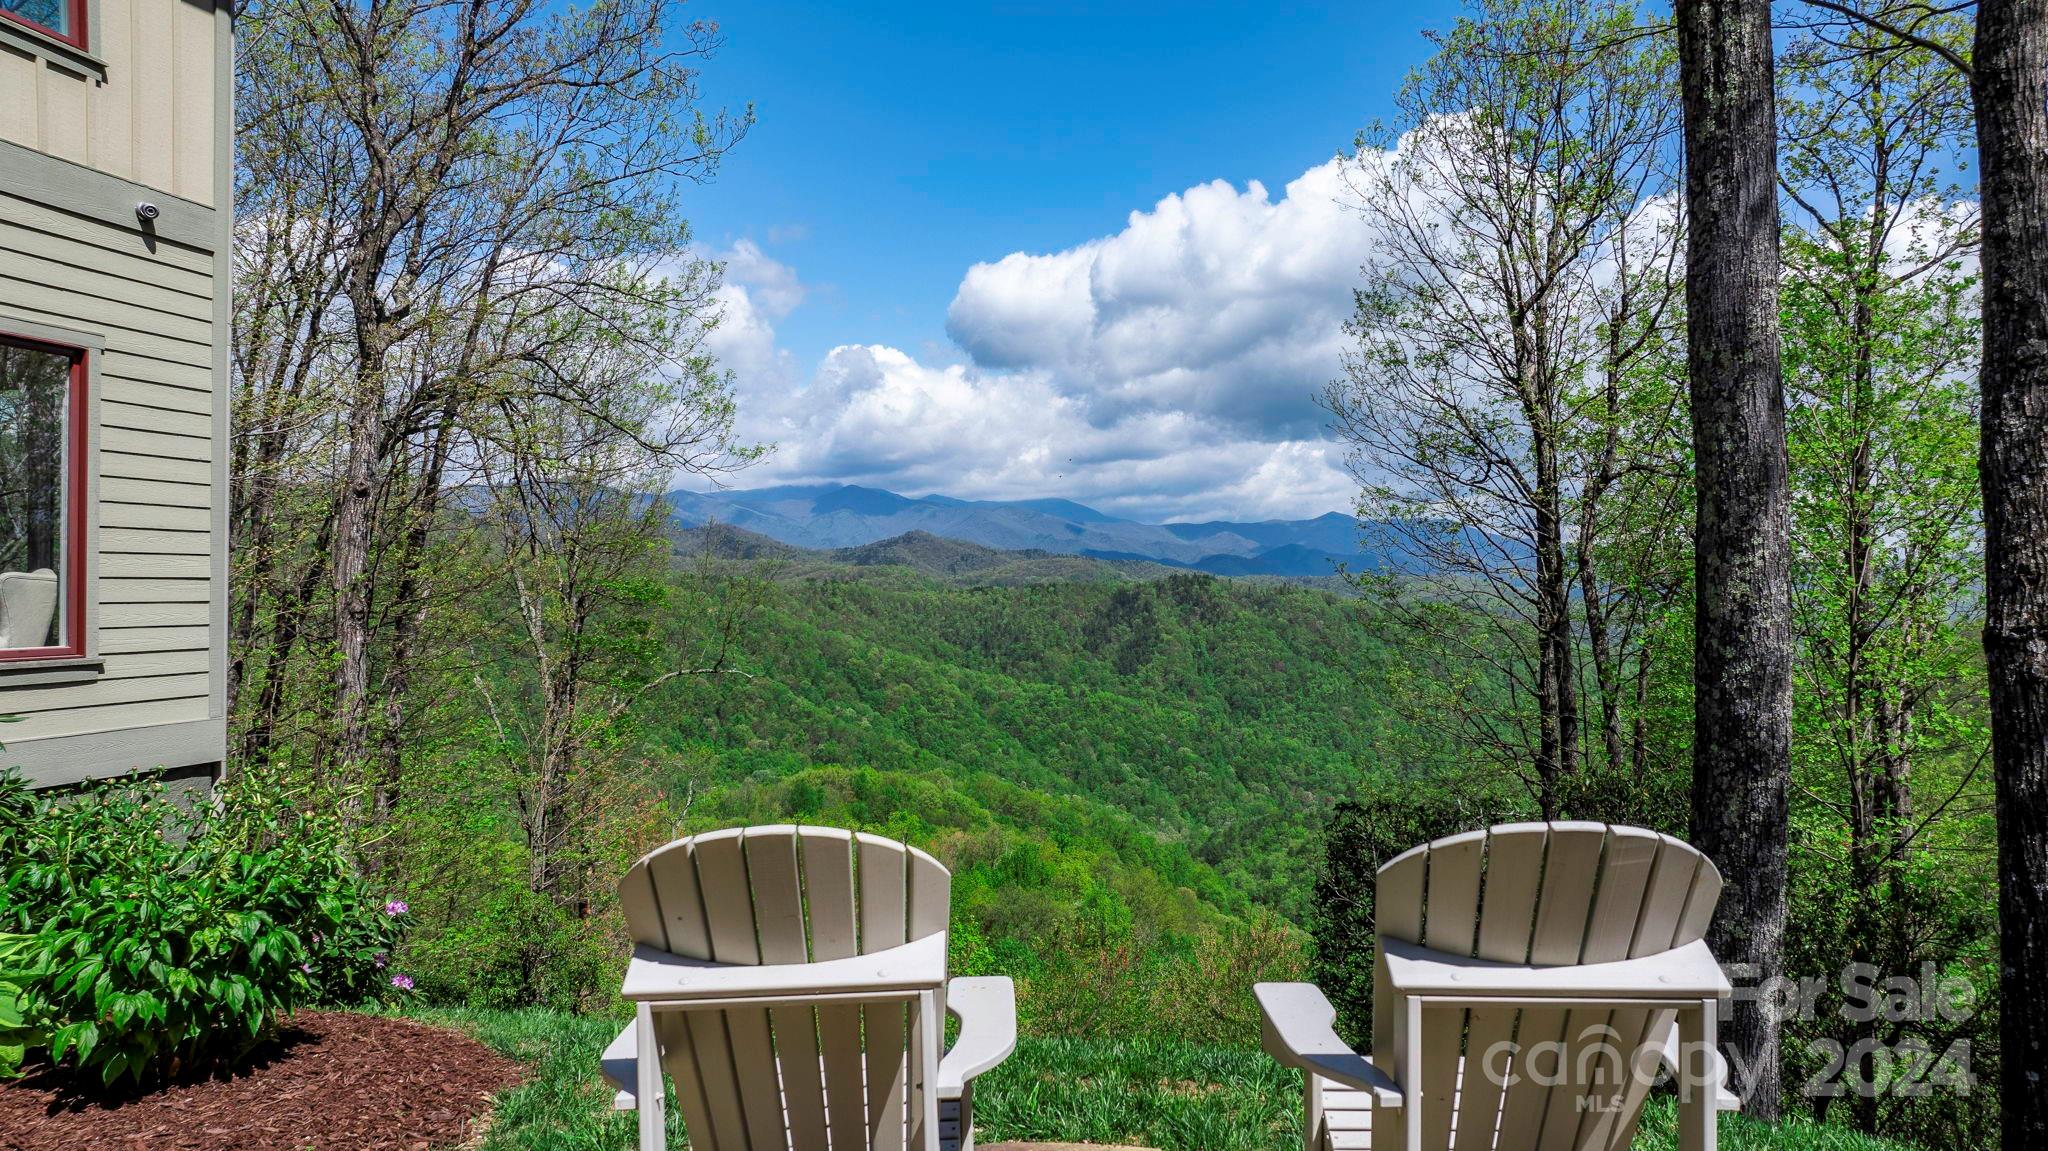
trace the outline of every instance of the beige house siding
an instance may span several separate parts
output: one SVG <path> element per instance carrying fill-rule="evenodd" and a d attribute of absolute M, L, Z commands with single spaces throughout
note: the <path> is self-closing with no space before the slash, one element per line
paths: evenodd
<path fill-rule="evenodd" d="M 220 726 L 215 646 L 225 640 L 214 611 L 221 545 L 214 515 L 223 495 L 216 483 L 215 415 L 225 400 L 214 384 L 214 256 L 134 230 L 70 215 L 0 191 L 0 329 L 26 325 L 88 337 L 104 347 L 90 355 L 96 394 L 90 429 L 98 480 L 96 538 L 88 536 L 88 636 L 97 641 L 98 673 L 75 682 L 10 684 L 10 673 L 33 679 L 36 672 L 0 669 L 0 712 L 24 717 L 0 730 L 13 760 L 27 763 L 38 779 L 66 771 L 65 737 L 169 725 Z M 143 745 L 132 754 L 166 754 Z M 187 766 L 137 762 L 134 767 Z"/>
<path fill-rule="evenodd" d="M 85 346 L 89 365 L 86 655 L 83 659 L 0 662 L 0 714 L 21 717 L 0 727 L 0 765 L 21 766 L 34 783 L 50 785 L 154 768 L 203 769 L 225 759 L 227 442 L 230 210 L 232 34 L 228 9 L 204 0 L 91 0 L 96 16 L 84 55 L 0 27 L 0 329 Z M 135 212 L 146 201 L 159 211 L 146 223 Z"/>
<path fill-rule="evenodd" d="M 207 0 L 96 0 L 86 54 L 38 44 L 26 33 L 0 40 L 0 138 L 203 205 L 216 205 L 217 34 L 215 6 Z"/>

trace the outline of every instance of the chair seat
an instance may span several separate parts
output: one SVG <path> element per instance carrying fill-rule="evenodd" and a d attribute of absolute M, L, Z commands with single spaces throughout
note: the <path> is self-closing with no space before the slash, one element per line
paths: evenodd
<path fill-rule="evenodd" d="M 1316 1076 L 1322 1088 L 1323 1112 L 1322 1151 L 1370 1151 L 1372 1139 L 1373 1094 Z M 1452 1098 L 1453 1116 L 1462 1090 L 1466 1059 L 1460 1055 L 1454 1081 Z"/>
<path fill-rule="evenodd" d="M 1373 1108 L 1373 1095 L 1319 1076 L 1315 1076 L 1322 1092 L 1323 1116 L 1320 1151 L 1370 1151 Z M 1717 1090 L 1716 1109 L 1720 1111 L 1735 1111 L 1740 1109 L 1740 1100 L 1726 1084 L 1726 1069 L 1724 1065 L 1719 1072 L 1721 1083 Z M 1452 1104 L 1453 1126 L 1455 1130 L 1458 1103 L 1461 1097 L 1466 1059 L 1460 1055 L 1453 1083 Z"/>
<path fill-rule="evenodd" d="M 1324 1105 L 1323 1146 L 1327 1151 L 1369 1151 L 1371 1144 L 1372 1098 L 1369 1093 L 1338 1085 L 1321 1079 Z"/>

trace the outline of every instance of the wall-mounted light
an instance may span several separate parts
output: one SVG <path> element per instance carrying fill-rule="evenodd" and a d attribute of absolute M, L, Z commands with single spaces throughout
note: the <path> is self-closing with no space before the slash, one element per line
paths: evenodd
<path fill-rule="evenodd" d="M 157 219 L 160 215 L 160 209 L 152 202 L 141 202 L 136 205 L 135 213 L 139 220 L 146 223 Z"/>

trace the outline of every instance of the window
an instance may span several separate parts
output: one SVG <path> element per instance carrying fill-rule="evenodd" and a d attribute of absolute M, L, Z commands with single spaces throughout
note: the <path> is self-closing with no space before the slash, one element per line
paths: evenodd
<path fill-rule="evenodd" d="M 81 49 L 86 47 L 86 0 L 0 0 L 0 16 L 27 25 Z"/>
<path fill-rule="evenodd" d="M 84 586 L 86 354 L 83 350 L 0 333 L 0 661 L 85 655 Z"/>

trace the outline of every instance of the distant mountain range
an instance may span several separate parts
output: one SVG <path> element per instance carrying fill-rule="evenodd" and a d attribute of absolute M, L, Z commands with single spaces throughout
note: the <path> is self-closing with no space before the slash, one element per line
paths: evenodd
<path fill-rule="evenodd" d="M 1150 581 L 1186 570 L 1143 560 L 1106 560 L 1071 554 L 1056 554 L 1039 549 L 1003 550 L 917 531 L 871 543 L 840 549 L 805 549 L 720 522 L 693 527 L 677 527 L 672 534 L 672 554 L 681 559 L 708 558 L 771 563 L 777 578 L 812 579 L 866 578 L 869 571 L 878 579 L 888 580 L 892 571 L 905 570 L 938 582 L 962 587 Z M 1334 576 L 1320 581 L 1288 581 L 1333 583 Z"/>
<path fill-rule="evenodd" d="M 667 497 L 679 526 L 727 525 L 795 547 L 814 550 L 856 549 L 916 533 L 1008 552 L 1031 551 L 1112 561 L 1141 561 L 1221 575 L 1308 578 L 1332 575 L 1341 565 L 1353 571 L 1414 566 L 1408 556 L 1369 552 L 1361 546 L 1361 523 L 1338 512 L 1306 520 L 1153 524 L 1121 519 L 1069 500 L 969 501 L 941 495 L 908 497 L 886 490 L 842 484 L 784 486 L 708 493 L 672 492 Z"/>

